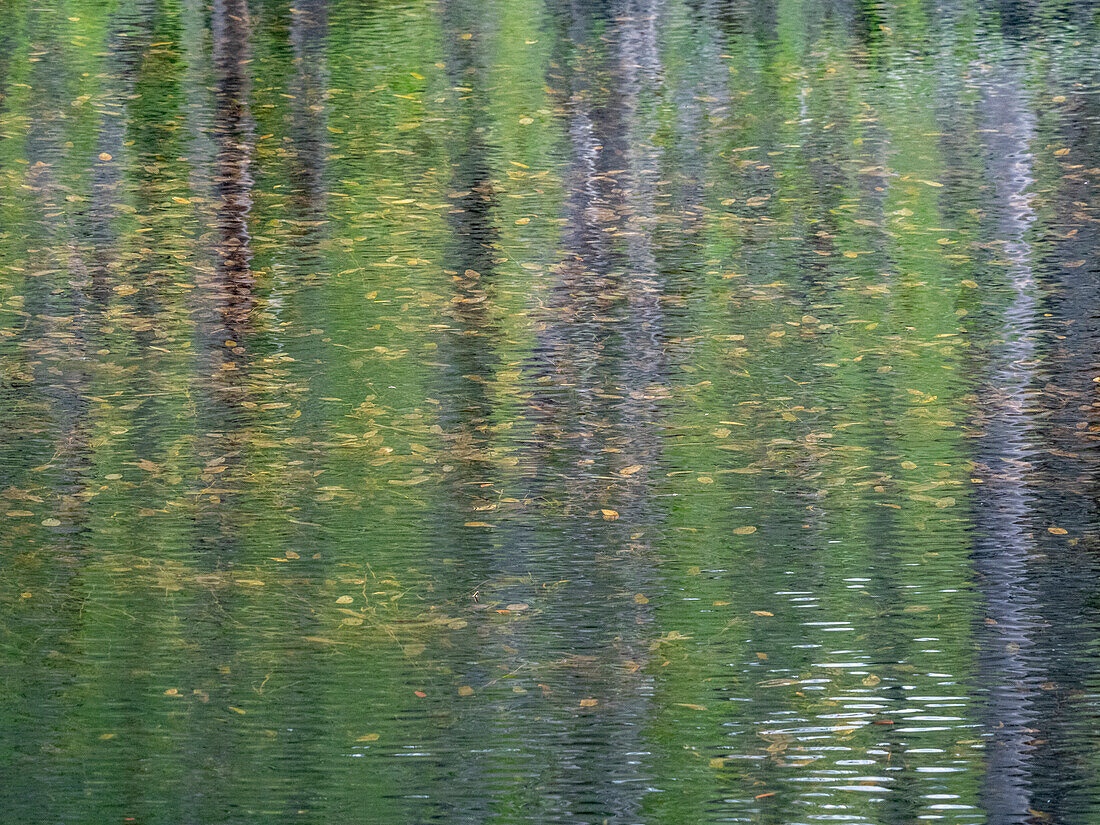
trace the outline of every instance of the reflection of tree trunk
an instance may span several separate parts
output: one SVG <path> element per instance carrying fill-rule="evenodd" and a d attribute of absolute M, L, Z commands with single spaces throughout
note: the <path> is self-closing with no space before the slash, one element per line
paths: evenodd
<path fill-rule="evenodd" d="M 498 363 L 495 346 L 500 333 L 494 317 L 499 233 L 497 223 L 498 193 L 491 161 L 493 148 L 486 143 L 486 123 L 490 121 L 490 84 L 485 57 L 492 34 L 492 19 L 485 4 L 476 0 L 447 0 L 442 7 L 444 25 L 448 33 L 447 76 L 451 85 L 468 88 L 453 116 L 458 139 L 452 159 L 451 200 L 448 221 L 451 232 L 444 266 L 453 294 L 449 310 L 454 325 L 447 331 L 441 351 L 447 364 L 445 380 L 451 404 L 441 414 L 449 460 L 456 468 L 450 479 L 455 531 L 447 540 L 461 548 L 467 574 L 462 583 L 466 597 L 476 583 L 500 570 L 523 569 L 522 548 L 509 541 L 503 558 L 491 558 L 497 541 L 486 534 L 461 527 L 477 506 L 488 506 L 486 485 L 500 481 L 495 470 L 492 416 L 496 405 L 490 383 Z"/>
<path fill-rule="evenodd" d="M 215 288 L 226 340 L 235 340 L 247 321 L 253 307 L 250 237 L 247 220 L 251 205 L 252 179 L 250 173 L 252 146 L 252 123 L 249 107 L 249 14 L 246 0 L 214 0 L 212 20 L 213 54 L 217 86 L 213 128 L 217 145 L 214 182 L 218 206 L 219 256 Z M 214 351 L 243 355 L 243 341 L 232 347 L 221 341 L 222 348 Z"/>
<path fill-rule="evenodd" d="M 252 179 L 250 175 L 252 128 L 249 104 L 250 25 L 247 0 L 214 0 L 211 17 L 214 100 L 212 129 L 215 148 L 213 175 L 215 258 L 213 267 L 200 267 L 197 279 L 199 375 L 197 388 L 199 442 L 195 452 L 207 462 L 197 499 L 195 555 L 200 572 L 219 577 L 232 565 L 241 543 L 241 496 L 244 479 L 242 451 L 247 447 L 246 373 L 254 302 L 248 215 L 251 207 Z M 232 702 L 238 680 L 247 678 L 239 659 L 240 652 L 229 618 L 231 594 L 197 596 L 188 623 L 197 669 L 189 676 L 197 688 L 205 691 L 210 701 L 192 705 L 192 740 L 188 746 L 191 773 L 185 804 L 187 822 L 210 822 L 222 818 L 234 793 L 233 772 L 237 747 L 232 727 L 219 717 Z"/>
<path fill-rule="evenodd" d="M 326 56 L 328 32 L 328 0 L 305 0 L 295 3 L 291 12 L 290 39 L 293 50 L 295 72 L 293 86 L 291 133 L 293 152 L 292 172 L 294 192 L 303 207 L 303 221 L 318 221 L 323 214 L 326 202 L 325 175 L 327 145 L 327 89 L 328 73 Z"/>
<path fill-rule="evenodd" d="M 976 539 L 973 565 L 988 608 L 979 654 L 979 675 L 987 696 L 987 723 L 992 734 L 987 750 L 987 767 L 983 785 L 983 804 L 991 824 L 1026 822 L 1031 805 L 1033 697 L 1044 672 L 1033 639 L 1042 621 L 1036 609 L 1029 573 L 1031 494 L 1027 491 L 1033 424 L 1028 393 L 1034 377 L 1034 336 L 1038 313 L 1027 232 L 1033 218 L 1026 189 L 1032 181 L 1030 148 L 1035 120 L 1028 107 L 1018 63 L 1010 60 L 986 71 L 978 103 L 988 138 L 986 164 L 994 186 L 996 229 L 1008 267 L 1010 303 L 1002 318 L 1004 341 L 994 358 L 985 401 L 984 432 L 978 458 L 987 479 L 977 490 Z"/>
<path fill-rule="evenodd" d="M 1094 761 L 1082 756 L 1096 732 L 1092 702 L 1074 700 L 1093 691 L 1099 677 L 1096 650 L 1098 611 L 1096 583 L 1100 561 L 1094 553 L 1100 497 L 1100 465 L 1096 449 L 1100 439 L 1100 318 L 1095 308 L 1100 305 L 1100 204 L 1092 171 L 1100 166 L 1100 149 L 1093 124 L 1100 121 L 1100 101 L 1083 90 L 1097 88 L 1100 69 L 1070 62 L 1045 67 L 1053 89 L 1069 92 L 1068 115 L 1058 115 L 1058 135 L 1068 153 L 1059 157 L 1063 176 L 1047 202 L 1041 236 L 1043 307 L 1051 313 L 1047 328 L 1058 333 L 1042 340 L 1042 393 L 1039 397 L 1042 443 L 1042 482 L 1033 488 L 1043 520 L 1038 520 L 1043 572 L 1036 577 L 1037 593 L 1050 627 L 1043 637 L 1050 653 L 1041 697 L 1036 703 L 1041 713 L 1034 760 L 1034 786 L 1041 791 L 1032 798 L 1032 807 L 1043 811 L 1047 822 L 1075 825 L 1097 822 L 1099 804 Z M 1071 536 L 1043 536 L 1043 525 L 1068 527 Z M 1091 49 L 1077 53 L 1087 62 Z"/>
<path fill-rule="evenodd" d="M 151 35 L 155 3 L 151 0 L 137 0 L 125 4 L 113 17 L 113 29 L 108 39 L 107 92 L 98 102 L 99 125 L 91 176 L 91 197 L 85 223 L 86 241 L 90 249 L 91 296 L 98 305 L 105 305 L 109 297 L 117 240 L 113 227 L 123 176 L 126 132 L 128 121 L 125 115 L 128 102 L 132 96 Z"/>
<path fill-rule="evenodd" d="M 183 0 L 180 18 L 181 32 L 181 42 L 185 67 L 181 84 L 181 90 L 184 98 L 185 122 L 189 137 L 188 146 L 191 173 L 188 182 L 188 189 L 205 200 L 212 197 L 208 169 L 215 151 L 209 127 L 211 121 L 209 84 L 211 67 L 205 49 L 208 32 L 206 25 L 203 0 Z"/>
<path fill-rule="evenodd" d="M 597 696 L 603 708 L 599 727 L 585 717 L 570 722 L 569 735 L 539 769 L 549 774 L 562 772 L 610 778 L 575 788 L 567 802 L 572 811 L 631 822 L 641 807 L 642 778 L 622 755 L 640 747 L 635 720 L 646 715 L 650 686 L 639 669 L 648 657 L 644 628 L 651 620 L 651 607 L 633 603 L 630 593 L 646 592 L 651 575 L 648 548 L 655 519 L 650 495 L 651 475 L 660 459 L 659 406 L 666 393 L 662 284 L 652 243 L 659 158 L 651 142 L 656 125 L 645 97 L 662 81 L 658 44 L 660 3 L 653 0 L 622 0 L 593 9 L 583 3 L 553 10 L 575 52 L 562 61 L 563 76 L 552 76 L 550 83 L 562 89 L 571 162 L 567 177 L 565 258 L 555 269 L 535 349 L 537 375 L 529 416 L 535 430 L 529 499 L 566 503 L 563 517 L 551 506 L 546 518 L 559 519 L 578 549 L 555 547 L 552 559 L 533 559 L 556 578 L 568 578 L 587 591 L 565 621 L 553 621 L 555 643 L 577 657 L 577 665 L 553 687 L 568 696 Z M 540 642 L 535 635 L 511 642 L 535 660 Z M 607 482 L 614 472 L 634 464 L 640 468 L 619 482 Z M 616 510 L 620 521 L 603 522 L 598 509 Z M 592 738 L 592 745 L 578 747 L 577 737 Z M 620 767 L 613 775 L 605 769 L 611 763 Z M 600 20 L 608 26 L 598 37 Z"/>

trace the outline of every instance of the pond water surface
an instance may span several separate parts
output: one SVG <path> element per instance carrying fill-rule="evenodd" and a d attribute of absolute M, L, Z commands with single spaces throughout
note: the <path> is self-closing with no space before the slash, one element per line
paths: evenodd
<path fill-rule="evenodd" d="M 0 41 L 0 821 L 14 823 L 771 823 L 1095 823 L 1100 821 L 1100 23 L 1091 0 L 439 0 L 6 0 Z"/>

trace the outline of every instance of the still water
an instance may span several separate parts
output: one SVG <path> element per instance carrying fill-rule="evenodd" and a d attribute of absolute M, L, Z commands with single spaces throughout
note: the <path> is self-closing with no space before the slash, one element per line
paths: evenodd
<path fill-rule="evenodd" d="M 14 823 L 772 823 L 1095 823 L 1100 821 L 1100 192 L 1100 23 L 1092 0 L 438 0 L 4 0 L 0 61 L 0 821 Z"/>

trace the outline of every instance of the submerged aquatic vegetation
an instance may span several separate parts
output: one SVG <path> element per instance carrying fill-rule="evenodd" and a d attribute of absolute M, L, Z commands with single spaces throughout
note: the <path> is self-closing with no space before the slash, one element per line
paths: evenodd
<path fill-rule="evenodd" d="M 1097 682 L 1097 289 L 1097 20 L 1089 4 L 963 5 L 665 2 L 238 0 L 48 4 L 12 0 L 0 38 L 0 665 L 0 759 L 18 779 L 0 792 L 11 821 L 711 822 L 741 820 L 1095 822 L 1100 781 L 1092 744 Z"/>

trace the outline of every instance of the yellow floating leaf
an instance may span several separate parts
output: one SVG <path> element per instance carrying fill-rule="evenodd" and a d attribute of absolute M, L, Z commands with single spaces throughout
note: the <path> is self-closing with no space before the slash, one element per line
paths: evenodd
<path fill-rule="evenodd" d="M 594 707 L 598 705 L 598 700 L 594 698 L 586 698 L 580 700 L 580 707 Z"/>
<path fill-rule="evenodd" d="M 604 520 L 611 521 L 615 520 L 619 518 L 619 514 L 617 511 L 609 509 L 601 509 L 600 511 L 604 519 Z"/>
<path fill-rule="evenodd" d="M 741 526 L 733 529 L 733 533 L 739 535 L 746 535 L 754 533 L 758 530 L 755 526 Z"/>
<path fill-rule="evenodd" d="M 464 697 L 473 695 L 475 691 L 471 686 L 465 685 L 458 688 L 458 694 Z"/>

